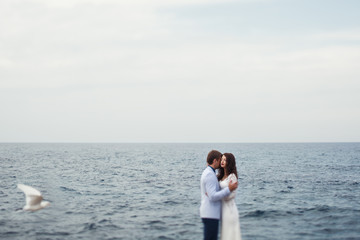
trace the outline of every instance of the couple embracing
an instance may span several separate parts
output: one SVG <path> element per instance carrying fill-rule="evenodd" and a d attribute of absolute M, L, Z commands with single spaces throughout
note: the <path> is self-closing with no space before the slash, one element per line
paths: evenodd
<path fill-rule="evenodd" d="M 200 214 L 204 227 L 204 240 L 216 240 L 218 236 L 219 222 L 221 218 L 221 240 L 240 240 L 241 236 L 239 218 L 237 207 L 234 199 L 236 194 L 235 191 L 238 185 L 237 180 L 237 173 L 235 159 L 232 153 L 227 153 L 221 154 L 219 151 L 213 150 L 208 153 L 207 160 L 207 167 L 203 172 L 201 178 L 201 199 Z M 216 169 L 218 169 L 218 173 L 216 174 Z"/>

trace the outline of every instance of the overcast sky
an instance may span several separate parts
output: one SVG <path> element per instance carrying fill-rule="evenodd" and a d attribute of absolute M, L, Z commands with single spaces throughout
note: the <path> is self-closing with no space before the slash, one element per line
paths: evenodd
<path fill-rule="evenodd" d="M 0 142 L 329 142 L 360 141 L 360 0 L 240 0 L 236 1 L 216 0 L 127 0 L 0 0 Z"/>

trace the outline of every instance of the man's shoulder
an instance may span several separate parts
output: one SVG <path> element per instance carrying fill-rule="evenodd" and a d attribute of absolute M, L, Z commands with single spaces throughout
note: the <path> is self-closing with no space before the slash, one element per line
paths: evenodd
<path fill-rule="evenodd" d="M 203 178 L 204 177 L 209 173 L 208 168 L 208 167 L 204 169 L 201 176 Z"/>
<path fill-rule="evenodd" d="M 201 174 L 205 175 L 203 174 L 207 174 L 211 173 L 210 169 L 211 171 L 210 167 L 206 167 L 203 171 L 203 173 Z"/>
<path fill-rule="evenodd" d="M 213 171 L 213 170 L 208 167 L 205 169 L 204 170 L 202 174 L 202 178 L 201 176 L 202 179 L 213 178 L 215 176 L 216 178 L 216 176 Z"/>

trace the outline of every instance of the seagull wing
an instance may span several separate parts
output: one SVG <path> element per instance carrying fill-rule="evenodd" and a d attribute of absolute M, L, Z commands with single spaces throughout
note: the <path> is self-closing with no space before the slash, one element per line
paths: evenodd
<path fill-rule="evenodd" d="M 43 198 L 41 195 L 40 191 L 32 187 L 25 185 L 21 184 L 17 184 L 18 188 L 22 190 L 26 196 L 26 204 L 29 206 L 37 205 L 40 204 Z"/>
<path fill-rule="evenodd" d="M 43 197 L 41 196 L 27 195 L 26 198 L 26 204 L 29 206 L 33 206 L 40 205 L 40 204 L 43 199 Z"/>
<path fill-rule="evenodd" d="M 42 196 L 41 195 L 40 191 L 39 191 L 36 189 L 32 187 L 26 185 L 20 184 L 16 185 L 18 186 L 18 188 L 22 190 L 25 194 L 26 195 Z"/>

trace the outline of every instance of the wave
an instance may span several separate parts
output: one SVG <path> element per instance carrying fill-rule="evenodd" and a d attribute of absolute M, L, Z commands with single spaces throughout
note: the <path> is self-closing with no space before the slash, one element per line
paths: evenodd
<path fill-rule="evenodd" d="M 74 189 L 62 186 L 61 185 L 60 189 L 66 191 L 76 192 L 76 190 Z"/>
<path fill-rule="evenodd" d="M 75 189 L 67 187 L 61 186 L 60 189 L 65 192 L 70 192 L 75 193 L 79 195 L 81 195 L 83 194 Z"/>
<path fill-rule="evenodd" d="M 314 213 L 315 214 L 327 212 L 336 213 L 343 213 L 350 210 L 351 209 L 343 208 L 331 207 L 327 205 L 320 205 L 315 207 L 307 208 L 297 208 L 293 210 L 256 210 L 248 212 L 243 214 L 242 218 L 255 218 L 259 217 L 263 218 L 278 217 L 284 216 L 285 217 L 293 216 L 297 216 L 310 213 Z"/>
<path fill-rule="evenodd" d="M 170 205 L 171 206 L 180 204 L 180 202 L 169 200 L 162 202 L 167 205 Z"/>

